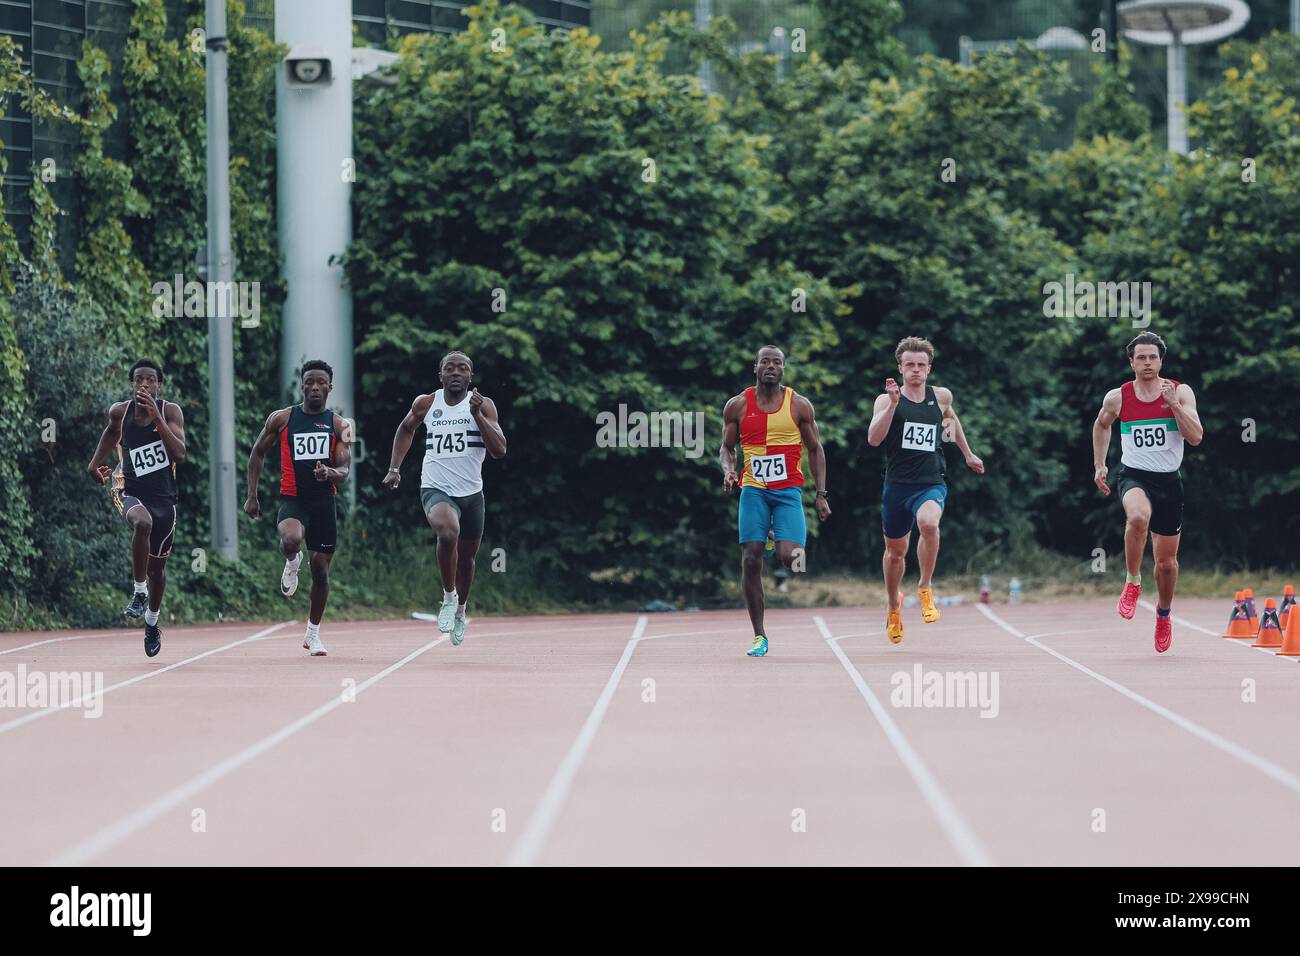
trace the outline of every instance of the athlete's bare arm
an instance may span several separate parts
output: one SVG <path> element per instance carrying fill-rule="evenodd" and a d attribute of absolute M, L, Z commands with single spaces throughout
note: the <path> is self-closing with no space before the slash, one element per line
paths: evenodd
<path fill-rule="evenodd" d="M 873 410 L 873 417 L 868 430 L 868 444 L 873 447 L 881 445 L 887 438 L 902 391 L 891 377 L 886 382 L 886 392 L 876 398 Z"/>
<path fill-rule="evenodd" d="M 427 415 L 434 399 L 434 394 L 421 394 L 415 398 L 409 411 L 400 423 L 394 436 L 389 469 L 381 483 L 383 487 L 394 492 L 400 486 L 400 467 L 411 446 L 415 434 Z"/>
<path fill-rule="evenodd" d="M 495 459 L 501 459 L 506 453 L 506 440 L 498 419 L 496 407 L 492 400 L 481 395 L 475 387 L 470 394 L 470 404 L 471 412 L 480 430 L 487 454 Z"/>
<path fill-rule="evenodd" d="M 719 462 L 722 470 L 724 490 L 729 491 L 739 484 L 737 469 L 736 448 L 739 441 L 740 424 L 744 406 L 744 395 L 732 396 L 723 408 L 723 435 L 719 453 Z"/>
<path fill-rule="evenodd" d="M 102 464 L 111 451 L 120 442 L 123 418 L 130 402 L 125 401 L 112 404 L 108 412 L 107 421 L 91 460 L 87 466 L 87 472 L 91 478 L 101 485 L 107 482 L 112 473 L 110 468 Z"/>
<path fill-rule="evenodd" d="M 826 491 L 826 458 L 815 419 L 815 410 L 810 401 L 796 394 L 792 401 L 792 413 L 800 433 L 802 442 L 809 454 L 810 467 L 816 490 L 820 493 Z M 827 497 L 821 493 L 815 497 L 815 506 L 820 520 L 825 521 L 831 513 Z"/>
<path fill-rule="evenodd" d="M 248 460 L 247 497 L 243 507 L 244 512 L 255 521 L 260 517 L 260 505 L 257 488 L 266 455 L 276 443 L 282 430 L 287 426 L 293 408 L 289 407 L 275 411 L 269 416 L 253 446 Z"/>
<path fill-rule="evenodd" d="M 1170 381 L 1162 379 L 1161 388 L 1162 399 L 1177 421 L 1178 428 L 1186 443 L 1192 446 L 1199 445 L 1203 439 L 1204 431 L 1197 412 L 1195 396 L 1190 386 L 1184 383 L 1178 385 L 1176 391 Z"/>
<path fill-rule="evenodd" d="M 172 403 L 164 403 L 164 414 L 159 415 L 156 404 L 150 400 L 146 391 L 142 390 L 137 395 L 138 403 L 145 409 L 148 420 L 154 424 L 171 461 L 176 464 L 186 459 L 186 444 L 183 415 L 179 405 Z"/>
<path fill-rule="evenodd" d="M 1122 401 L 1121 389 L 1115 388 L 1107 392 L 1092 429 L 1092 436 L 1094 467 L 1094 484 L 1103 494 L 1110 495 L 1110 490 L 1106 481 L 1108 474 L 1106 458 L 1111 438 L 1111 429 L 1120 412 Z"/>
<path fill-rule="evenodd" d="M 350 444 L 351 424 L 336 414 L 333 419 L 333 431 L 336 440 L 331 458 L 331 466 L 325 466 L 323 461 L 317 461 L 313 473 L 316 480 L 332 482 L 336 486 L 345 482 L 349 478 L 351 461 Z"/>
<path fill-rule="evenodd" d="M 953 398 L 951 390 L 945 387 L 935 387 L 934 391 L 946 423 L 951 422 L 950 426 L 945 424 L 945 433 L 951 428 L 952 437 L 963 455 L 967 465 L 978 474 L 983 474 L 985 469 L 982 461 L 971 449 L 964 434 L 960 421 L 953 408 Z"/>

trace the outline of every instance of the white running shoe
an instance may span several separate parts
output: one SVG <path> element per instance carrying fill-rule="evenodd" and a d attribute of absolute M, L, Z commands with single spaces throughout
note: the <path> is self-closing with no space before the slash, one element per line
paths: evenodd
<path fill-rule="evenodd" d="M 459 646 L 464 640 L 467 623 L 467 618 L 458 613 L 455 618 L 453 628 L 450 633 L 450 643 L 454 646 Z"/>
<path fill-rule="evenodd" d="M 444 633 L 451 632 L 458 607 L 457 593 L 453 592 L 449 595 L 445 595 L 443 603 L 439 611 L 437 622 L 439 631 Z"/>
<path fill-rule="evenodd" d="M 296 592 L 298 585 L 298 576 L 301 565 L 301 553 L 296 562 L 286 560 L 285 566 L 282 573 L 281 586 L 282 595 L 289 598 Z"/>
<path fill-rule="evenodd" d="M 327 656 L 327 651 L 325 647 L 321 642 L 318 635 L 308 633 L 305 637 L 303 647 L 308 650 L 310 656 Z"/>

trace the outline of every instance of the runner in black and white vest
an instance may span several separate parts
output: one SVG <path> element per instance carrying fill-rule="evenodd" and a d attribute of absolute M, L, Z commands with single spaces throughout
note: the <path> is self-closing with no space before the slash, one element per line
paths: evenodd
<path fill-rule="evenodd" d="M 497 460 L 506 454 L 506 440 L 493 402 L 470 387 L 474 364 L 463 352 L 452 351 L 441 360 L 439 375 L 442 389 L 417 396 L 395 433 L 389 469 L 382 483 L 384 488 L 396 492 L 401 482 L 400 467 L 411 446 L 416 431 L 422 424 L 426 429 L 425 452 L 421 474 L 421 504 L 426 519 L 437 536 L 436 550 L 444 597 L 438 614 L 438 627 L 457 647 L 464 639 L 467 623 L 466 608 L 475 573 L 475 556 L 481 544 L 484 529 L 483 460 L 489 455 Z"/>
<path fill-rule="evenodd" d="M 112 502 L 132 532 L 133 597 L 122 613 L 132 618 L 145 618 L 144 644 L 147 657 L 157 656 L 161 647 L 161 632 L 158 622 L 166 578 L 165 566 L 172 548 L 177 519 L 175 466 L 186 458 L 184 420 L 180 405 L 159 400 L 162 368 L 150 360 L 140 360 L 129 370 L 135 397 L 111 406 L 107 423 L 87 470 L 91 478 L 102 485 L 112 480 Z M 113 471 L 102 464 L 116 445 L 120 461 Z"/>

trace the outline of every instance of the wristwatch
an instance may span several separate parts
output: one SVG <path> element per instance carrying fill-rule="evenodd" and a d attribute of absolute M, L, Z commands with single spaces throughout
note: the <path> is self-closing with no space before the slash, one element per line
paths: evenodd
<path fill-rule="evenodd" d="M 817 497 L 822 497 L 829 498 L 829 493 L 825 490 L 819 490 L 815 493 Z"/>
<path fill-rule="evenodd" d="M 400 473 L 400 468 L 393 467 L 389 467 L 387 471 L 391 474 L 392 473 Z"/>

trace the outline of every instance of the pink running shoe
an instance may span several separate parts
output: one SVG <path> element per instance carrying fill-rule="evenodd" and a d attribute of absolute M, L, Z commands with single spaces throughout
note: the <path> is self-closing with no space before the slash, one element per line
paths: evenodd
<path fill-rule="evenodd" d="M 1141 589 L 1141 585 L 1132 583 L 1126 581 L 1124 589 L 1118 603 L 1118 614 L 1125 619 L 1132 619 L 1135 613 L 1137 602 Z"/>
<path fill-rule="evenodd" d="M 1170 616 L 1161 617 L 1157 614 L 1154 636 L 1155 649 L 1159 653 L 1163 653 L 1170 648 L 1172 641 L 1172 625 Z"/>

